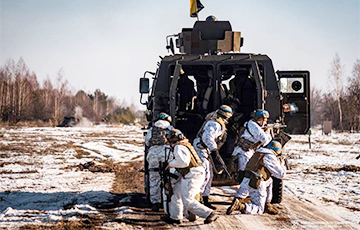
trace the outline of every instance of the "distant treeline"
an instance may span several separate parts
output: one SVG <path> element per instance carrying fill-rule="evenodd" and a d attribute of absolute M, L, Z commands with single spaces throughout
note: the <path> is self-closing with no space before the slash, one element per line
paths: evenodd
<path fill-rule="evenodd" d="M 346 82 L 343 82 L 343 67 L 341 64 L 339 56 L 336 54 L 331 67 L 329 77 L 330 82 L 334 84 L 334 89 L 332 89 L 327 92 L 323 92 L 315 88 L 312 88 L 310 102 L 311 100 L 311 121 L 312 125 L 317 125 L 322 123 L 322 121 L 331 120 L 333 124 L 333 128 L 339 130 L 356 131 L 360 131 L 360 60 L 357 60 L 353 66 L 352 75 L 346 79 Z"/>
<path fill-rule="evenodd" d="M 55 85 L 50 81 L 49 77 L 43 82 L 42 86 L 40 86 L 35 73 L 30 71 L 21 57 L 18 62 L 10 59 L 4 66 L 0 68 L 0 121 L 14 124 L 20 121 L 40 121 L 49 122 L 55 125 L 60 124 L 65 116 L 75 116 L 75 111 L 81 111 L 83 116 L 93 122 L 99 122 L 103 121 L 108 122 L 133 123 L 136 119 L 140 117 L 134 106 L 119 105 L 115 97 L 109 97 L 98 88 L 94 93 L 87 93 L 82 90 L 73 93 L 67 81 L 63 79 L 63 70 L 59 71 Z"/>

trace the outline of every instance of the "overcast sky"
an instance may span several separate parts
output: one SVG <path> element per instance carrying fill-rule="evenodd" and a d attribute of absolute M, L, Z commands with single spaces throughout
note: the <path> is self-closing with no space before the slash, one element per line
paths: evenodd
<path fill-rule="evenodd" d="M 178 1 L 160 0 L 75 0 L 0 0 L 0 67 L 10 59 L 18 61 L 21 56 L 31 71 L 35 72 L 41 84 L 48 75 L 54 84 L 59 70 L 63 68 L 64 76 L 75 90 L 83 89 L 87 92 L 93 92 L 98 88 L 110 96 L 133 103 L 141 109 L 146 109 L 139 104 L 139 79 L 146 70 L 155 71 L 159 57 L 167 54 L 165 39 L 167 35 L 179 33 L 183 27 L 192 27 L 196 19 L 189 16 L 189 0 Z M 344 67 L 344 83 L 350 75 L 355 61 L 360 58 L 360 0 L 220 0 L 200 0 L 205 7 L 199 14 L 201 21 L 209 15 L 214 15 L 220 20 L 229 20 L 234 31 L 241 31 L 245 41 L 242 52 L 267 54 L 272 60 L 276 70 L 309 70 L 311 75 L 311 85 L 325 90 L 329 87 L 328 80 L 329 70 L 336 53 L 338 54 Z"/>

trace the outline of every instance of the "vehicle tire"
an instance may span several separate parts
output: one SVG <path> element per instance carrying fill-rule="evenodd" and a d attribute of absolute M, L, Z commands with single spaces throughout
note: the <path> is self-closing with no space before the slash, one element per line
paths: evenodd
<path fill-rule="evenodd" d="M 271 203 L 280 203 L 282 199 L 283 182 L 282 180 L 274 177 L 272 177 L 273 181 L 273 197 Z"/>

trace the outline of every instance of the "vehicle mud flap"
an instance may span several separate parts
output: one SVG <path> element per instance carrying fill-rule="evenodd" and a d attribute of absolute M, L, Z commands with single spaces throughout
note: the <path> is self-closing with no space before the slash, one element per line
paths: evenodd
<path fill-rule="evenodd" d="M 280 179 L 273 177 L 272 176 L 273 182 L 273 197 L 271 203 L 281 203 L 282 199 L 283 181 Z"/>

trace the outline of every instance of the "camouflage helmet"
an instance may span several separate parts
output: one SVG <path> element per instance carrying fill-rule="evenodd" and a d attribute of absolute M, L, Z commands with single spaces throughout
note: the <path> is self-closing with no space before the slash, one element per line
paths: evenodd
<path fill-rule="evenodd" d="M 233 113 L 233 111 L 231 107 L 227 105 L 221 105 L 219 109 L 216 111 L 218 115 L 219 115 L 225 118 L 229 118 L 232 117 Z"/>
<path fill-rule="evenodd" d="M 163 120 L 167 121 L 171 123 L 172 119 L 171 116 L 163 112 L 162 112 L 158 114 L 158 119 L 156 120 Z"/>
<path fill-rule="evenodd" d="M 178 129 L 170 129 L 172 130 L 168 130 L 167 133 L 166 137 L 170 143 L 176 143 L 178 141 L 185 139 L 185 137 L 183 133 Z"/>
<path fill-rule="evenodd" d="M 259 109 L 253 112 L 253 117 L 255 121 L 261 120 L 262 119 L 266 119 L 264 118 L 268 119 L 269 117 L 269 112 L 267 110 Z"/>
<path fill-rule="evenodd" d="M 280 155 L 282 152 L 282 147 L 280 142 L 276 141 L 271 141 L 266 147 L 266 148 L 271 149 L 276 152 L 277 155 Z"/>

